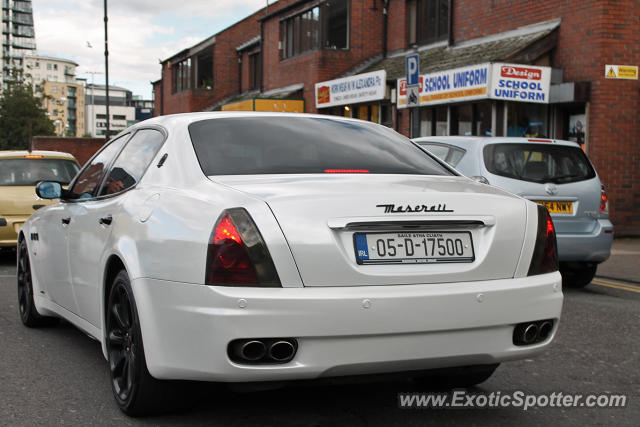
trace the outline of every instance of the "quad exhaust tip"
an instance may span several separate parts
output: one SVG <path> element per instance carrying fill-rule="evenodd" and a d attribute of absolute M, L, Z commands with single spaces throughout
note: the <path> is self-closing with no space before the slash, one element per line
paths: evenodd
<path fill-rule="evenodd" d="M 548 339 L 553 329 L 554 321 L 550 319 L 548 320 L 542 320 L 517 324 L 514 329 L 513 336 L 513 343 L 518 346 L 529 345 L 540 343 Z"/>
<path fill-rule="evenodd" d="M 272 338 L 268 339 L 241 339 L 232 341 L 228 347 L 228 354 L 230 359 L 236 363 L 251 364 L 271 364 L 286 363 L 292 360 L 297 351 L 297 341 L 292 338 Z"/>

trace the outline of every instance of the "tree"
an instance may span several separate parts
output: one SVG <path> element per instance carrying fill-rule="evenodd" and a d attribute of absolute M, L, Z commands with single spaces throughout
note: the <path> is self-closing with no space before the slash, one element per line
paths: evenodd
<path fill-rule="evenodd" d="M 29 149 L 29 135 L 47 136 L 55 135 L 55 128 L 53 123 L 47 116 L 41 105 L 41 100 L 35 97 L 31 85 L 25 84 L 22 79 L 10 78 L 7 86 L 0 97 L 0 150 Z M 29 128 L 31 125 L 31 133 Z"/>

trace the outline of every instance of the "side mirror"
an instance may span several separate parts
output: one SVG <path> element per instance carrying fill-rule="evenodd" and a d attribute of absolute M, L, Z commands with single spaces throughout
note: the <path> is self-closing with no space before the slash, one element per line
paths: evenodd
<path fill-rule="evenodd" d="M 44 181 L 37 184 L 35 191 L 38 196 L 43 199 L 58 199 L 62 197 L 62 187 L 60 183 L 51 181 Z"/>

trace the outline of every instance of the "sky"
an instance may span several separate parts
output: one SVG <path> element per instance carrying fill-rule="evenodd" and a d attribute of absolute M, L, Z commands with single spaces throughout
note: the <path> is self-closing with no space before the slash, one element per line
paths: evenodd
<path fill-rule="evenodd" d="M 151 99 L 152 88 L 150 82 L 160 79 L 161 68 L 159 62 L 187 48 L 220 31 L 265 6 L 267 0 L 108 0 L 109 78 L 110 85 L 121 86 L 146 99 Z M 85 77 L 89 83 L 104 84 L 104 0 L 32 0 L 37 51 L 41 55 L 70 59 L 79 64 L 76 73 L 78 77 Z M 95 71 L 102 74 L 89 74 Z"/>

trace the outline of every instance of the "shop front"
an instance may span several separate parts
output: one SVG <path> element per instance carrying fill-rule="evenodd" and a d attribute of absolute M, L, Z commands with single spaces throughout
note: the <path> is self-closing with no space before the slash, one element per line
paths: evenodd
<path fill-rule="evenodd" d="M 317 83 L 315 89 L 316 107 L 321 114 L 335 115 L 365 120 L 391 127 L 393 123 L 392 104 L 389 99 L 389 89 L 386 83 L 386 72 L 382 70 L 369 73 L 360 74 L 339 79 Z"/>
<path fill-rule="evenodd" d="M 549 109 L 551 80 L 551 67 L 502 63 L 484 63 L 421 75 L 419 79 L 419 98 L 411 110 L 411 136 L 454 135 L 548 137 L 554 133 Z M 398 82 L 398 109 L 409 108 L 407 95 L 406 80 L 402 77 Z"/>

